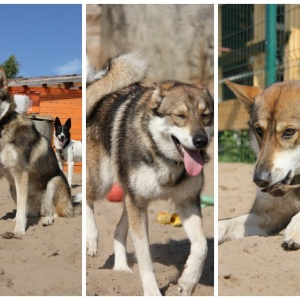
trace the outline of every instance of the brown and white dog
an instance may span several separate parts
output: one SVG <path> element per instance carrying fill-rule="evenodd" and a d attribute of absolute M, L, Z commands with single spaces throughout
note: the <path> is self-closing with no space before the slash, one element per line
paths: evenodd
<path fill-rule="evenodd" d="M 225 82 L 245 107 L 249 115 L 249 125 L 252 131 L 252 143 L 257 155 L 257 160 L 254 171 L 253 180 L 258 187 L 255 203 L 248 214 L 236 218 L 219 221 L 219 243 L 238 238 L 254 235 L 267 236 L 286 228 L 283 239 L 283 246 L 290 249 L 298 249 L 300 245 L 300 142 L 300 81 L 289 81 L 274 84 L 265 90 L 259 88 L 239 85 L 226 80 Z"/>
<path fill-rule="evenodd" d="M 180 292 L 185 295 L 191 295 L 199 281 L 207 253 L 207 244 L 202 227 L 199 196 L 203 186 L 203 165 L 206 160 L 206 150 L 211 139 L 210 129 L 213 125 L 213 102 L 208 91 L 204 86 L 172 81 L 145 88 L 141 83 L 147 73 L 148 63 L 137 53 L 126 53 L 112 59 L 104 70 L 94 76 L 87 89 L 87 250 L 89 255 L 93 256 L 97 253 L 98 234 L 93 209 L 94 201 L 104 197 L 116 180 L 120 182 L 125 192 L 125 208 L 115 233 L 115 270 L 131 272 L 126 260 L 126 239 L 129 226 L 133 240 L 145 295 L 161 295 L 157 284 L 150 254 L 147 226 L 147 207 L 150 201 L 158 199 L 172 199 L 182 219 L 183 225 L 191 242 L 191 252 L 182 275 L 178 283 Z"/>

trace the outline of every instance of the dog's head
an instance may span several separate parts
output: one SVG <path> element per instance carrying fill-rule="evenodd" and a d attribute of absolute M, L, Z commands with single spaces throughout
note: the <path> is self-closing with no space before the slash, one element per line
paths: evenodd
<path fill-rule="evenodd" d="M 68 118 L 64 125 L 61 125 L 60 119 L 57 116 L 54 123 L 55 131 L 55 135 L 58 140 L 59 140 L 60 146 L 64 147 L 63 146 L 70 140 L 71 133 L 70 135 L 71 121 L 70 117 L 69 120 Z"/>
<path fill-rule="evenodd" d="M 192 176 L 196 176 L 201 172 L 203 165 L 203 154 L 210 142 L 213 124 L 213 101 L 206 87 L 199 85 L 193 85 L 176 82 L 167 82 L 156 86 L 150 102 L 150 106 L 153 112 L 153 117 L 150 123 L 150 130 L 154 139 L 160 150 L 164 155 L 170 159 L 180 162 L 184 162 L 187 173 Z"/>
<path fill-rule="evenodd" d="M 256 144 L 255 148 L 257 155 L 257 160 L 253 180 L 257 186 L 264 188 L 268 188 L 278 183 L 289 184 L 294 176 L 299 173 L 300 169 L 300 81 L 293 81 L 278 83 L 274 84 L 265 90 L 259 88 L 239 85 L 226 80 L 225 82 L 245 107 L 250 116 L 249 125 L 255 137 Z"/>

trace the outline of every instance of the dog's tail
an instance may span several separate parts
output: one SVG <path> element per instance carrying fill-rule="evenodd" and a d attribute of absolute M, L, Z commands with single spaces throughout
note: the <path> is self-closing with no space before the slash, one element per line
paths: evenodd
<path fill-rule="evenodd" d="M 148 63 L 139 53 L 133 52 L 121 54 L 114 58 L 109 61 L 105 68 L 98 73 L 91 71 L 91 74 L 88 75 L 88 83 L 89 85 L 87 89 L 87 102 L 86 111 L 88 117 L 93 110 L 95 106 L 101 99 L 107 95 L 117 91 L 129 85 L 142 81 L 145 77 L 147 73 L 149 67 Z"/>
<path fill-rule="evenodd" d="M 69 197 L 63 197 L 59 199 L 60 200 L 55 203 L 55 209 L 58 216 L 63 217 L 74 217 L 74 215 L 78 215 L 80 213 L 81 215 L 82 205 L 82 193 L 79 193 L 74 196 L 71 196 L 71 202 Z"/>

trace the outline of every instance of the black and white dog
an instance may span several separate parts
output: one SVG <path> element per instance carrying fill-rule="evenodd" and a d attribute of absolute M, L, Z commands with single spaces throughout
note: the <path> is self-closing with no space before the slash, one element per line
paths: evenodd
<path fill-rule="evenodd" d="M 71 135 L 70 131 L 71 125 L 71 118 L 67 119 L 64 125 L 61 125 L 60 118 L 56 117 L 54 125 L 55 126 L 54 139 L 54 143 L 56 150 L 56 156 L 60 167 L 63 171 L 64 163 L 67 162 L 68 166 L 68 182 L 70 187 L 72 187 L 72 180 L 74 167 L 74 163 L 82 161 L 82 141 L 71 140 Z"/>

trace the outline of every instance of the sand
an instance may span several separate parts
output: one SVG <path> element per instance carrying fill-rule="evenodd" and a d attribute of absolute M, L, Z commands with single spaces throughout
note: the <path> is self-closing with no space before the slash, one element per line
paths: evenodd
<path fill-rule="evenodd" d="M 227 242 L 219 246 L 218 250 L 219 254 L 218 276 L 218 292 L 220 296 L 233 295 L 265 296 L 300 295 L 300 286 L 299 251 L 286 251 L 281 247 L 282 241 L 282 232 L 272 236 L 266 237 L 253 236 Z M 248 212 L 254 201 L 256 188 L 252 180 L 253 165 L 237 163 L 235 164 L 219 163 L 219 219 L 236 217 Z"/>
<path fill-rule="evenodd" d="M 79 213 L 73 218 L 57 218 L 52 226 L 43 227 L 40 218 L 32 218 L 28 219 L 28 228 L 25 235 L 20 239 L 5 239 L 0 236 L 0 296 L 28 296 L 59 295 L 63 296 L 72 295 L 82 295 L 82 228 L 81 213 L 77 211 Z M 10 196 L 8 183 L 5 178 L 0 179 L 1 200 L 0 205 L 0 234 L 13 231 L 16 206 Z M 81 174 L 74 174 L 73 183 L 77 187 L 72 189 L 72 195 L 81 191 Z"/>
<path fill-rule="evenodd" d="M 100 229 L 100 240 L 99 245 L 100 249 L 95 257 L 87 257 L 87 295 L 105 296 L 128 296 L 132 295 L 137 296 L 143 295 L 137 264 L 134 254 L 133 244 L 129 234 L 128 240 L 127 255 L 132 274 L 112 270 L 114 257 L 113 246 L 113 236 L 116 225 L 120 217 L 122 210 L 122 203 L 115 203 L 105 200 L 96 203 L 95 208 L 97 225 Z M 163 201 L 156 201 L 149 206 L 149 224 L 150 248 L 159 287 L 163 295 L 178 295 L 177 288 L 177 281 L 181 273 L 190 250 L 190 244 L 182 227 L 175 228 L 170 225 L 163 225 L 156 223 L 155 219 L 157 214 L 161 211 L 175 212 L 171 203 Z M 212 296 L 214 292 L 214 241 L 213 237 L 214 229 L 213 223 L 214 213 L 213 205 L 203 208 L 203 221 L 205 234 L 208 242 L 208 255 L 200 281 L 193 295 L 201 296 L 200 295 Z M 213 196 L 213 160 L 211 160 L 207 166 L 205 166 L 206 183 L 203 195 Z M 213 146 L 212 142 L 208 153 L 212 154 Z"/>

